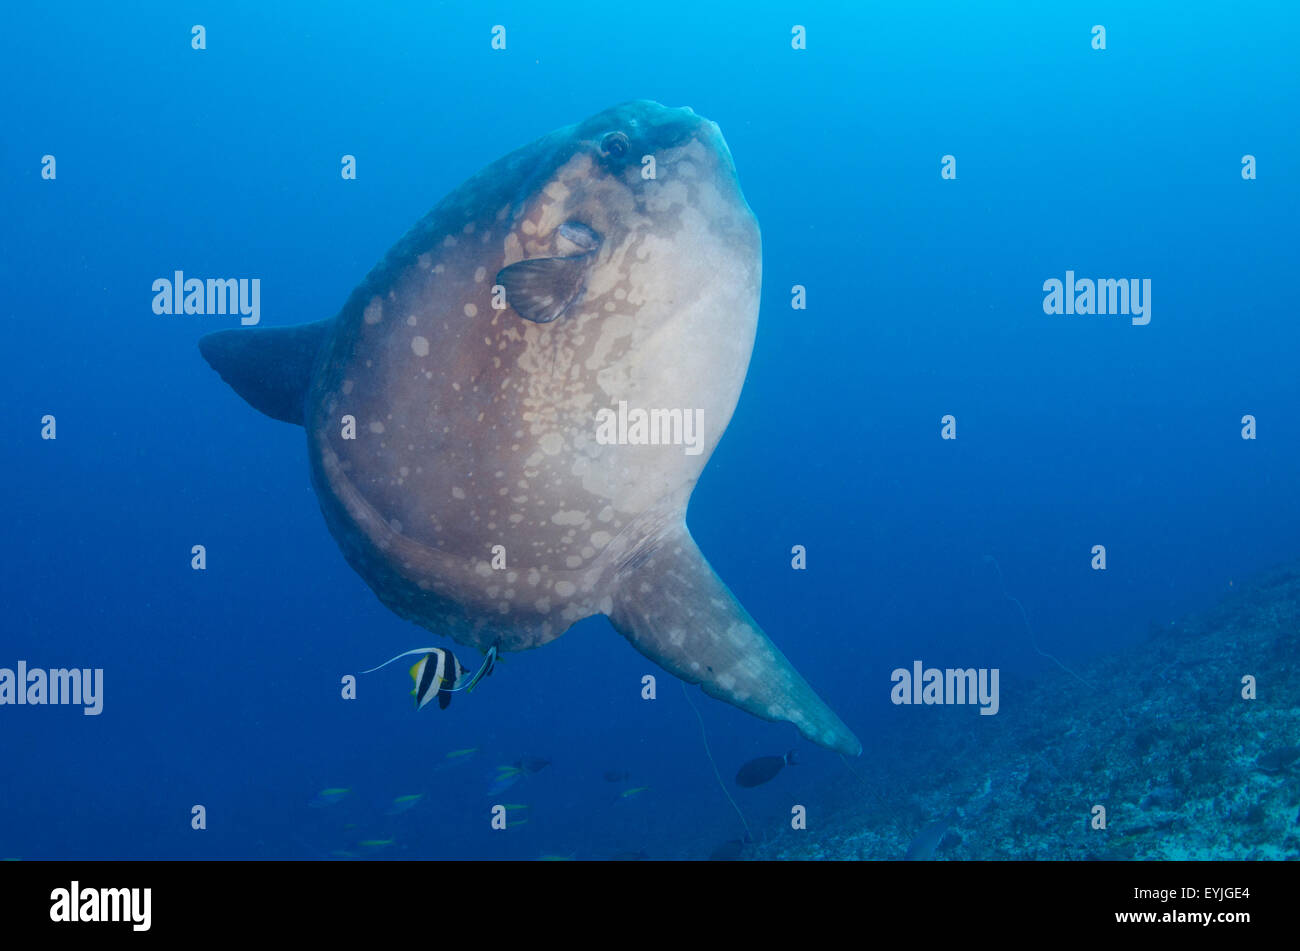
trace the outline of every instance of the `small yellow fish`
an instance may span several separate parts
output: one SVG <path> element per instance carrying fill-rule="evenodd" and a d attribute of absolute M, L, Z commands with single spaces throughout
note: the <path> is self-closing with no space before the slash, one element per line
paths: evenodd
<path fill-rule="evenodd" d="M 531 808 L 526 804 L 509 803 L 511 804 L 504 804 L 503 807 L 507 812 Z"/>
<path fill-rule="evenodd" d="M 395 839 L 390 838 L 386 839 L 373 839 L 363 840 L 357 844 L 361 846 L 369 848 L 379 848 L 391 845 L 395 842 Z"/>
<path fill-rule="evenodd" d="M 640 787 L 635 787 L 621 792 L 621 797 L 625 799 L 632 798 L 651 788 L 647 786 Z"/>
<path fill-rule="evenodd" d="M 338 803 L 347 797 L 351 792 L 350 788 L 338 787 L 331 787 L 320 791 L 315 798 L 308 804 L 316 808 L 327 807 Z"/>
<path fill-rule="evenodd" d="M 538 861 L 574 861 L 574 855 L 561 855 L 547 854 L 539 857 Z"/>
<path fill-rule="evenodd" d="M 471 755 L 478 752 L 479 748 L 476 747 L 472 748 L 454 750 L 445 754 L 445 759 L 455 759 Z"/>
<path fill-rule="evenodd" d="M 389 815 L 396 815 L 410 810 L 424 798 L 424 794 L 410 794 L 396 797 L 391 805 L 386 812 Z"/>

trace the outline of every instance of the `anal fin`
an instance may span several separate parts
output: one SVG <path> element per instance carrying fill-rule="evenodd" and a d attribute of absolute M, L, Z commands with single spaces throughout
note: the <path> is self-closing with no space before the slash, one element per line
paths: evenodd
<path fill-rule="evenodd" d="M 705 692 L 766 720 L 791 721 L 805 738 L 829 749 L 855 756 L 861 753 L 861 743 L 785 658 L 717 576 L 692 539 L 683 523 L 657 538 L 652 547 L 639 552 L 618 573 L 610 622 L 643 654 L 686 682 L 699 683 Z"/>

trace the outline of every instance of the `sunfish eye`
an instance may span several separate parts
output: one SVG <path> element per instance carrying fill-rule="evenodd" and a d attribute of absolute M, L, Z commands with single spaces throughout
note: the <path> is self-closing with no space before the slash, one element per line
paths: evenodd
<path fill-rule="evenodd" d="M 626 154 L 629 148 L 629 139 L 623 132 L 613 132 L 606 135 L 602 140 L 601 147 L 604 154 L 615 157 L 621 157 Z"/>

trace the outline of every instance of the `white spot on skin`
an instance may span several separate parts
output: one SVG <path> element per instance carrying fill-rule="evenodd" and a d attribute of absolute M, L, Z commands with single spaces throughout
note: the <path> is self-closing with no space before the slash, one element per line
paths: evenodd
<path fill-rule="evenodd" d="M 577 568 L 581 566 L 583 560 L 580 556 L 572 555 L 566 557 L 566 567 L 571 568 Z"/>
<path fill-rule="evenodd" d="M 485 280 L 486 274 L 486 268 L 481 266 L 476 269 L 474 276 L 475 283 L 481 283 Z"/>
<path fill-rule="evenodd" d="M 474 303 L 466 303 L 463 308 L 464 314 L 468 317 L 476 317 L 478 310 Z"/>
<path fill-rule="evenodd" d="M 561 597 L 568 597 L 572 595 L 576 592 L 576 587 L 573 583 L 566 581 L 560 581 L 555 584 L 554 590 L 556 594 Z"/>
<path fill-rule="evenodd" d="M 636 321 L 628 314 L 612 314 L 600 323 L 600 333 L 590 355 L 585 362 L 587 369 L 597 371 L 609 363 L 609 355 L 622 338 L 630 336 L 636 328 Z"/>
<path fill-rule="evenodd" d="M 669 631 L 669 641 L 675 646 L 679 646 L 683 644 L 685 640 L 685 634 L 683 630 L 679 628 L 674 628 Z"/>
<path fill-rule="evenodd" d="M 418 357 L 424 357 L 428 355 L 429 351 L 429 342 L 424 336 L 414 336 L 411 341 L 411 349 Z"/>
<path fill-rule="evenodd" d="M 364 322 L 368 325 L 373 325 L 378 323 L 382 320 L 383 314 L 383 306 L 382 301 L 378 296 L 374 296 L 364 310 Z"/>
<path fill-rule="evenodd" d="M 555 512 L 551 517 L 551 522 L 558 525 L 581 525 L 586 519 L 586 513 L 575 510 Z"/>
<path fill-rule="evenodd" d="M 351 380 L 344 380 L 342 386 L 342 392 L 345 396 L 351 394 L 355 383 Z"/>
<path fill-rule="evenodd" d="M 549 455 L 555 455 L 562 451 L 564 445 L 562 436 L 556 432 L 548 432 L 539 439 L 538 443 L 543 452 Z"/>
<path fill-rule="evenodd" d="M 452 494 L 455 499 L 462 500 L 466 498 L 466 494 L 462 488 L 458 487 L 453 487 Z"/>
<path fill-rule="evenodd" d="M 383 423 L 378 421 L 368 423 L 369 432 L 376 434 L 382 434 L 385 430 Z"/>
<path fill-rule="evenodd" d="M 612 539 L 612 534 L 602 530 L 592 534 L 590 539 L 593 546 L 599 549 L 609 544 Z"/>
<path fill-rule="evenodd" d="M 508 266 L 511 264 L 516 263 L 523 258 L 523 252 L 522 247 L 518 238 L 512 231 L 505 237 L 504 248 L 504 256 L 503 265 Z"/>

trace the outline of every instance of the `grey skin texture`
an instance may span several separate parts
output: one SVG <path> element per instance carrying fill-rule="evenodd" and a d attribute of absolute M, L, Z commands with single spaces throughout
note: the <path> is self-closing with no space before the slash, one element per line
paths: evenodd
<path fill-rule="evenodd" d="M 311 476 L 326 522 L 348 562 L 392 611 L 428 629 L 481 650 L 519 651 L 546 644 L 582 618 L 601 613 L 647 658 L 706 692 L 764 719 L 790 721 L 809 741 L 856 756 L 861 744 L 787 661 L 708 565 L 684 524 L 690 493 L 732 415 L 746 374 L 757 324 L 761 270 L 761 238 L 719 127 L 688 110 L 636 100 L 545 136 L 491 164 L 446 197 L 388 252 L 331 320 L 296 327 L 230 330 L 200 340 L 202 355 L 247 401 L 270 416 L 305 426 Z M 605 444 L 597 440 L 597 412 L 624 401 L 629 409 L 702 411 L 701 451 L 690 455 L 682 444 Z"/>

